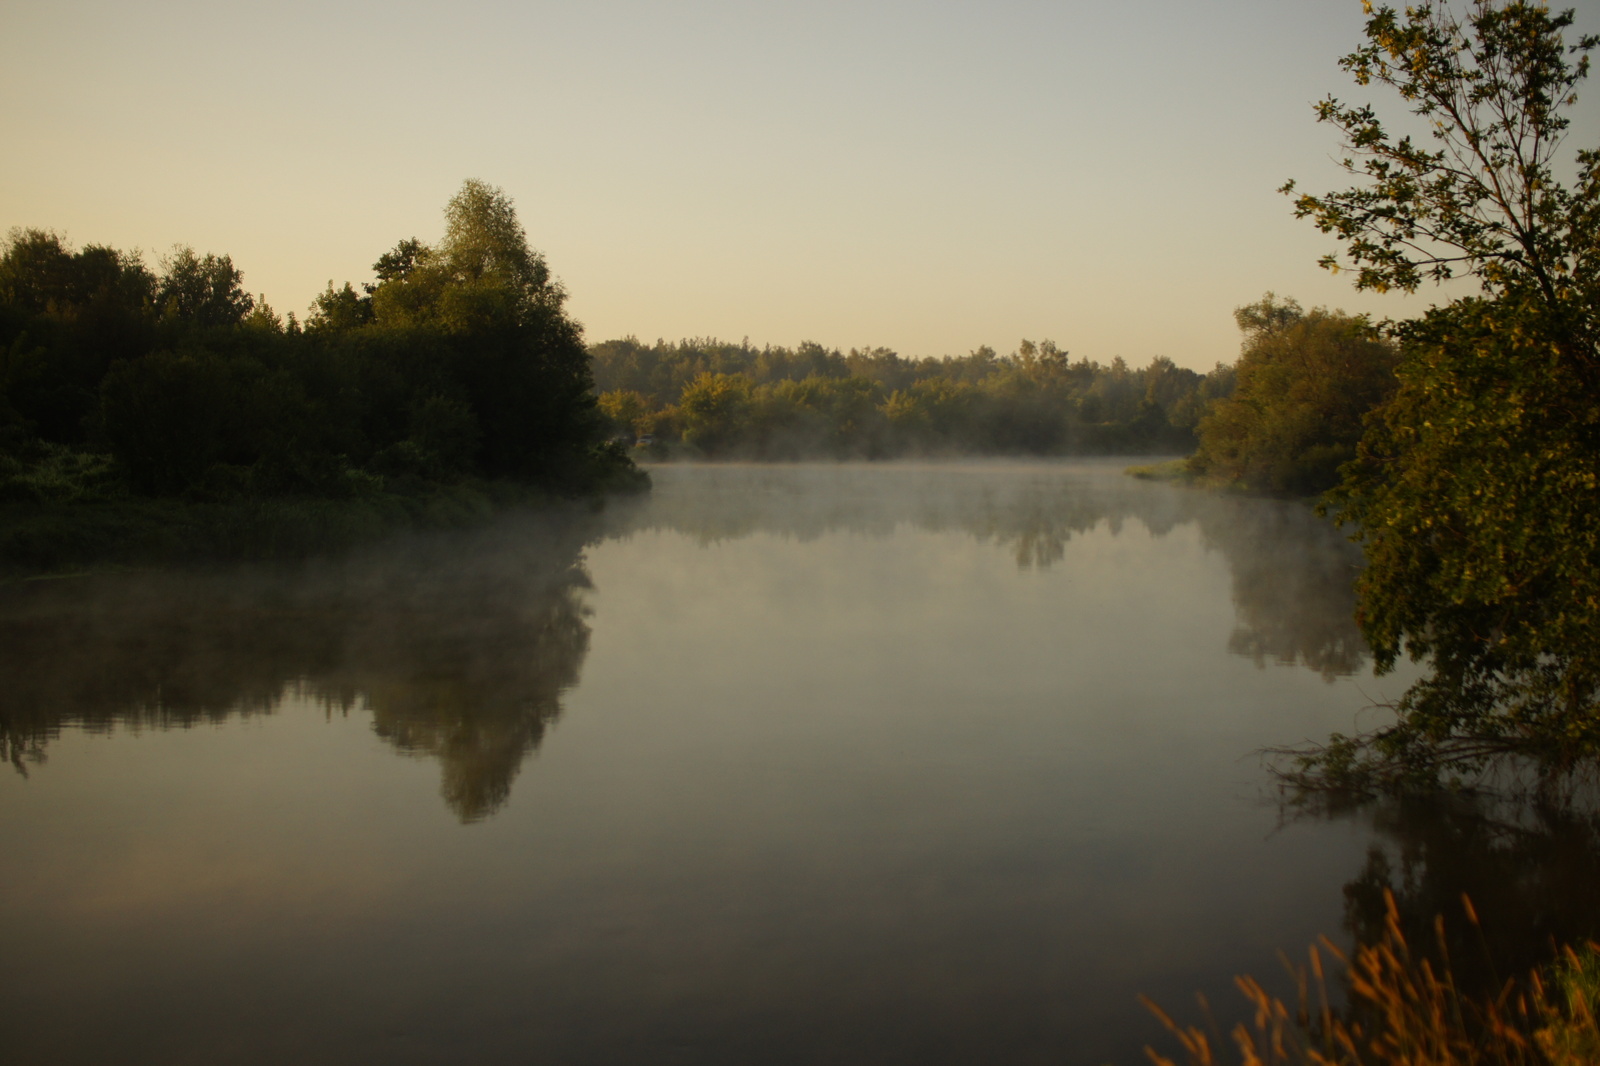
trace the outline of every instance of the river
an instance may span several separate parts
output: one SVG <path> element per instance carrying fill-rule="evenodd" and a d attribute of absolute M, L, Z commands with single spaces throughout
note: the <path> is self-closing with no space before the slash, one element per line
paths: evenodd
<path fill-rule="evenodd" d="M 0 589 L 0 882 L 0 1054 L 10 1063 L 1142 1063 L 1145 1043 L 1176 1051 L 1137 996 L 1198 1022 L 1202 992 L 1222 1025 L 1240 1013 L 1233 975 L 1274 977 L 1320 933 L 1343 945 L 1370 929 L 1386 886 L 1422 918 L 1470 890 L 1511 955 L 1592 919 L 1594 826 L 1457 804 L 1302 804 L 1282 795 L 1256 752 L 1380 723 L 1414 668 L 1376 679 L 1351 615 L 1359 551 L 1303 506 L 1136 481 L 1108 462 L 657 466 L 648 498 L 507 518 L 474 533 L 412 535 L 340 559 L 12 583 Z"/>

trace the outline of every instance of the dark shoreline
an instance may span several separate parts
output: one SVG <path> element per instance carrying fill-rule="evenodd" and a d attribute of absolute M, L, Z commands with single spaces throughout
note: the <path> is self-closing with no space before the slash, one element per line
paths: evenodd
<path fill-rule="evenodd" d="M 406 493 L 386 492 L 341 499 L 318 497 L 269 497 L 219 502 L 131 496 L 90 502 L 0 502 L 0 582 L 56 577 L 79 573 L 197 563 L 290 560 L 344 552 L 404 532 L 476 528 L 514 509 L 548 509 L 648 491 L 648 476 L 573 496 L 515 482 L 477 480 Z"/>

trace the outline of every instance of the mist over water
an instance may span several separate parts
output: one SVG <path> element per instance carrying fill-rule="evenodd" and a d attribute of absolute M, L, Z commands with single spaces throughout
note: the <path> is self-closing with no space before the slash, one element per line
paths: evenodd
<path fill-rule="evenodd" d="M 657 467 L 650 497 L 554 514 L 511 516 L 483 532 L 410 537 L 346 558 L 294 566 L 118 575 L 0 587 L 0 735 L 13 769 L 0 778 L 0 973 L 8 1062 L 1136 1062 L 1160 1032 L 1134 999 L 1142 991 L 1180 1012 L 1202 990 L 1226 1017 L 1234 973 L 1278 973 L 1275 951 L 1361 930 L 1384 882 L 1419 910 L 1474 877 L 1481 891 L 1559 917 L 1596 856 L 1594 827 L 1568 822 L 1510 828 L 1489 810 L 1284 809 L 1251 752 L 1351 728 L 1367 705 L 1401 691 L 1409 675 L 1375 679 L 1350 613 L 1358 551 L 1301 505 L 1205 494 L 1126 478 L 1115 463 L 998 463 Z M 1561 868 L 1540 859 L 1540 835 L 1561 834 Z"/>

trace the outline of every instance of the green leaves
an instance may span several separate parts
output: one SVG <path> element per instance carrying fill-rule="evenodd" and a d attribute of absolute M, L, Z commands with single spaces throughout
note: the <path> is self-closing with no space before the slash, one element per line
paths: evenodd
<path fill-rule="evenodd" d="M 1596 438 L 1592 388 L 1560 357 L 1566 321 L 1593 308 L 1551 313 L 1534 293 L 1455 302 L 1403 327 L 1399 391 L 1373 417 L 1356 459 L 1329 500 L 1342 521 L 1358 523 L 1368 563 L 1358 586 L 1360 623 L 1382 669 L 1404 655 L 1430 663 L 1432 673 L 1402 698 L 1398 723 L 1383 735 L 1391 754 L 1442 768 L 1477 768 L 1494 756 L 1512 752 L 1535 757 L 1551 772 L 1600 755 L 1600 442 Z M 1443 746 L 1472 755 L 1442 760 Z M 1463 740 L 1493 741 L 1462 748 Z"/>
<path fill-rule="evenodd" d="M 1573 12 L 1556 15 L 1541 5 L 1474 0 L 1463 19 L 1446 4 L 1407 8 L 1403 18 L 1390 7 L 1370 8 L 1366 45 L 1340 61 L 1360 85 L 1390 86 L 1427 123 L 1437 148 L 1420 147 L 1408 137 L 1393 138 L 1370 105 L 1350 106 L 1330 97 L 1316 105 L 1317 118 L 1341 130 L 1348 155 L 1342 167 L 1364 181 L 1344 191 L 1294 197 L 1295 213 L 1341 239 L 1344 251 L 1321 260 L 1328 269 L 1354 271 L 1357 289 L 1414 291 L 1424 280 L 1443 281 L 1465 272 L 1495 292 L 1526 280 L 1554 301 L 1566 280 L 1594 260 L 1592 232 L 1573 227 L 1574 196 L 1553 179 L 1552 168 L 1569 122 L 1563 113 L 1588 71 L 1587 54 L 1600 40 L 1586 36 L 1570 47 L 1562 42 Z M 1279 191 L 1296 195 L 1292 181 Z"/>
<path fill-rule="evenodd" d="M 94 245 L 75 253 L 53 232 L 16 230 L 0 247 L 0 456 L 6 490 L 50 499 L 83 498 L 100 469 L 58 462 L 60 455 L 99 454 L 139 494 L 229 499 L 280 494 L 342 495 L 393 479 L 402 489 L 477 477 L 516 479 L 559 491 L 587 491 L 606 481 L 635 481 L 628 458 L 606 451 L 580 328 L 562 310 L 563 293 L 527 240 L 509 199 L 498 189 L 469 180 L 447 208 L 448 231 L 437 249 L 406 239 L 378 260 L 376 285 L 329 287 L 316 298 L 305 331 L 250 297 L 231 258 L 177 248 L 156 277 L 134 256 Z"/>
<path fill-rule="evenodd" d="M 1599 38 L 1564 43 L 1573 16 L 1530 3 L 1475 0 L 1460 17 L 1448 5 L 1370 9 L 1366 45 L 1341 61 L 1359 84 L 1387 84 L 1428 124 L 1435 148 L 1391 137 L 1370 107 L 1322 101 L 1317 117 L 1342 130 L 1351 156 L 1344 168 L 1364 181 L 1342 192 L 1296 198 L 1296 212 L 1343 241 L 1343 254 L 1325 257 L 1325 267 L 1355 270 L 1357 288 L 1414 290 L 1424 280 L 1467 274 L 1479 279 L 1486 296 L 1456 301 L 1395 329 L 1401 349 L 1395 394 L 1369 417 L 1359 450 L 1324 505 L 1358 527 L 1368 563 L 1358 586 L 1360 624 L 1382 670 L 1406 655 L 1431 669 L 1398 703 L 1396 724 L 1367 738 L 1338 738 L 1307 764 L 1336 779 L 1433 785 L 1511 754 L 1531 761 L 1546 781 L 1600 757 L 1600 364 L 1595 316 L 1600 307 L 1600 153 L 1580 150 L 1578 181 L 1568 189 L 1552 171 L 1570 122 L 1565 115 Z"/>

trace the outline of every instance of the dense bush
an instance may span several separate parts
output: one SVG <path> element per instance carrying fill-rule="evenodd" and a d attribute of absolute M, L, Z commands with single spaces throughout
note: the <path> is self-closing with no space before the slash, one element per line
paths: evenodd
<path fill-rule="evenodd" d="M 1260 301 L 1235 311 L 1244 339 L 1233 395 L 1217 403 L 1199 423 L 1199 448 L 1189 463 L 1192 471 L 1262 491 L 1300 495 L 1314 495 L 1337 483 L 1339 466 L 1353 458 L 1363 431 L 1363 417 L 1394 391 L 1395 346 L 1364 318 L 1318 308 L 1305 313 L 1294 300 L 1279 301 L 1270 293 Z"/>

